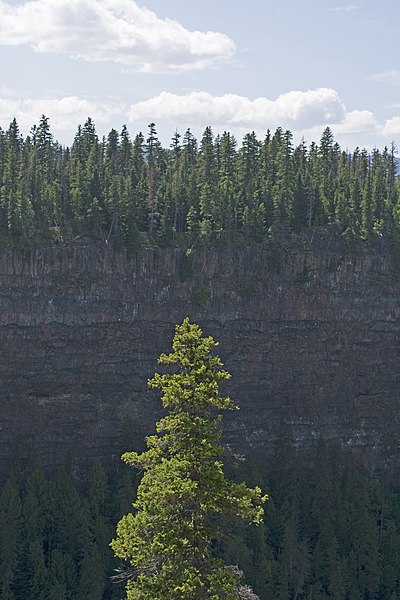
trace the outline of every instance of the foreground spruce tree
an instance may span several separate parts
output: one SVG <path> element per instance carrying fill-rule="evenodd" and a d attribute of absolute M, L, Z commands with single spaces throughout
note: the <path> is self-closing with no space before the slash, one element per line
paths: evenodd
<path fill-rule="evenodd" d="M 148 450 L 141 454 L 130 452 L 123 455 L 124 462 L 143 470 L 143 476 L 139 486 L 133 512 L 122 518 L 117 527 L 117 538 L 110 543 L 116 555 L 129 563 L 126 592 L 128 600 L 182 600 L 256 598 L 248 587 L 240 587 L 240 574 L 237 568 L 226 565 L 213 554 L 211 542 L 223 535 L 218 526 L 217 514 L 236 516 L 250 523 L 260 523 L 263 516 L 262 504 L 265 500 L 259 488 L 250 489 L 244 483 L 238 484 L 226 479 L 222 470 L 220 436 L 221 411 L 236 408 L 231 399 L 220 395 L 219 382 L 230 378 L 230 374 L 223 370 L 220 358 L 211 354 L 217 344 L 212 337 L 202 337 L 201 329 L 186 318 L 182 324 L 177 326 L 171 355 L 160 355 L 159 364 L 172 367 L 173 373 L 156 374 L 149 382 L 149 387 L 162 389 L 162 403 L 168 414 L 157 423 L 157 435 L 147 437 Z"/>

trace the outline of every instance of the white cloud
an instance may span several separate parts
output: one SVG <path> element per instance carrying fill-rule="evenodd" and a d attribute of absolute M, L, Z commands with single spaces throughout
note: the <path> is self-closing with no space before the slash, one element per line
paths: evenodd
<path fill-rule="evenodd" d="M 253 130 L 262 138 L 267 128 L 274 130 L 278 125 L 293 132 L 295 141 L 299 142 L 303 136 L 307 142 L 318 141 L 325 127 L 331 127 L 335 137 L 342 147 L 352 149 L 357 146 L 372 149 L 381 141 L 383 145 L 387 145 L 400 134 L 400 117 L 394 117 L 384 122 L 379 121 L 371 111 L 357 109 L 348 111 L 335 90 L 326 87 L 313 90 L 288 92 L 271 101 L 265 97 L 252 100 L 246 97 L 230 94 L 215 96 L 205 92 L 194 92 L 184 95 L 180 95 L 164 92 L 146 101 L 135 103 L 129 109 L 127 117 L 132 126 L 155 122 L 158 127 L 170 134 L 177 127 L 183 130 L 187 125 L 195 133 L 201 132 L 206 125 L 211 125 L 216 133 L 227 129 L 239 139 L 246 133 Z"/>
<path fill-rule="evenodd" d="M 43 113 L 50 118 L 51 128 L 54 133 L 69 131 L 75 131 L 79 123 L 83 123 L 90 115 L 97 124 L 108 124 L 114 116 L 121 114 L 123 107 L 117 102 L 101 103 L 93 100 L 83 99 L 76 96 L 68 96 L 57 99 L 47 99 L 49 98 L 19 100 L 9 97 L 0 96 L 0 123 L 5 129 L 13 118 L 17 119 L 21 131 L 25 134 L 29 131 L 33 124 L 38 122 Z M 68 144 L 73 141 L 69 139 Z"/>
<path fill-rule="evenodd" d="M 389 85 L 400 86 L 400 70 L 391 70 L 386 70 L 379 73 L 374 74 L 369 77 L 370 80 Z"/>
<path fill-rule="evenodd" d="M 193 92 L 186 95 L 180 95 L 164 92 L 148 100 L 134 104 L 130 108 L 128 117 L 131 122 L 167 120 L 174 122 L 183 118 L 197 124 L 212 124 L 227 127 L 233 126 L 253 128 L 273 128 L 278 126 L 289 127 L 293 126 L 307 128 L 323 124 L 341 122 L 345 116 L 345 108 L 336 91 L 328 88 L 320 88 L 315 90 L 301 91 L 293 91 L 280 95 L 277 99 L 273 100 L 263 97 L 252 100 L 246 97 L 232 94 L 226 94 L 222 96 L 213 96 L 206 92 Z"/>
<path fill-rule="evenodd" d="M 371 149 L 375 146 L 382 133 L 382 124 L 379 123 L 372 112 L 367 110 L 355 110 L 351 111 L 346 111 L 342 120 L 336 123 L 326 123 L 332 129 L 335 139 L 343 148 L 352 150 L 357 146 Z M 301 135 L 309 142 L 314 141 L 318 142 L 323 131 L 323 127 L 319 126 L 303 130 L 298 130 L 297 139 Z"/>
<path fill-rule="evenodd" d="M 355 110 L 346 113 L 343 121 L 335 125 L 335 132 L 342 134 L 349 135 L 367 133 L 378 133 L 380 126 L 372 112 L 367 110 Z"/>
<path fill-rule="evenodd" d="M 74 58 L 79 58 L 89 61 L 112 61 L 139 71 L 182 71 L 210 67 L 222 60 L 226 60 L 233 56 L 235 49 L 234 43 L 225 33 L 190 31 L 174 20 L 160 18 L 152 11 L 139 5 L 133 0 L 29 0 L 16 6 L 0 0 L 0 45 L 30 45 L 35 51 L 65 54 Z"/>
<path fill-rule="evenodd" d="M 382 130 L 382 134 L 387 137 L 391 139 L 391 141 L 396 137 L 400 135 L 400 116 L 395 116 L 386 121 L 386 122 Z"/>
<path fill-rule="evenodd" d="M 97 98 L 72 96 L 57 98 L 20 99 L 16 91 L 0 92 L 0 125 L 4 130 L 15 116 L 23 135 L 27 134 L 34 123 L 38 123 L 42 114 L 48 115 L 55 138 L 67 145 L 71 145 L 78 123 L 83 124 L 89 115 L 96 124 L 99 135 L 107 134 L 112 127 L 120 129 L 123 123 L 129 121 L 132 135 L 146 128 L 147 123 L 155 121 L 163 145 L 167 146 L 176 127 L 182 132 L 189 126 L 196 137 L 200 137 L 206 125 L 211 125 L 215 133 L 228 130 L 240 140 L 245 133 L 254 130 L 261 139 L 268 128 L 272 130 L 279 126 L 292 130 L 296 144 L 303 136 L 308 144 L 312 141 L 318 142 L 325 127 L 330 125 L 336 139 L 343 148 L 353 149 L 357 146 L 371 149 L 378 144 L 387 145 L 400 136 L 400 116 L 394 116 L 383 123 L 378 121 L 373 113 L 367 110 L 357 110 L 347 111 L 336 92 L 324 88 L 304 92 L 294 91 L 283 94 L 273 101 L 263 97 L 252 101 L 247 97 L 230 94 L 215 97 L 205 92 L 198 92 L 180 96 L 166 92 L 146 101 L 137 103 L 129 107 L 120 100 L 112 98 L 106 100 Z"/>

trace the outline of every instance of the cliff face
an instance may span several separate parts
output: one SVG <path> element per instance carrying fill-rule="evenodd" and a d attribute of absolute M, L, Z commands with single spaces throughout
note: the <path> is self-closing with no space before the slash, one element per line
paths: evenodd
<path fill-rule="evenodd" d="M 400 346 L 399 341 L 400 279 L 392 273 L 391 259 L 382 252 L 355 256 L 345 255 L 322 239 L 311 250 L 300 247 L 273 249 L 261 246 L 251 251 L 196 252 L 189 258 L 176 249 L 164 250 L 143 249 L 132 261 L 105 246 L 53 247 L 34 252 L 23 260 L 8 251 L 0 256 L 0 473 L 6 473 L 12 451 L 18 445 L 23 455 L 34 452 L 49 469 L 63 462 L 68 455 L 82 471 L 96 457 L 110 463 L 150 430 L 159 413 L 159 399 L 147 391 L 146 381 L 154 372 L 158 355 L 169 349 L 175 325 L 187 315 L 220 341 L 220 353 L 227 369 L 234 375 L 229 390 L 241 406 L 241 411 L 225 418 L 225 438 L 235 449 L 269 449 L 281 419 L 291 424 L 297 445 L 307 447 L 321 437 L 343 446 L 372 470 L 395 470 L 400 464 L 398 437 L 400 429 Z"/>

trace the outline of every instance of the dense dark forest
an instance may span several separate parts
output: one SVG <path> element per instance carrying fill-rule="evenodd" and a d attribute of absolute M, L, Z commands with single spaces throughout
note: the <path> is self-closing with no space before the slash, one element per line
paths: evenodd
<path fill-rule="evenodd" d="M 42 116 L 38 125 L 32 128 L 29 136 L 23 139 L 15 119 L 6 130 L 0 129 L 0 230 L 3 244 L 12 243 L 22 249 L 52 241 L 67 242 L 81 237 L 99 239 L 132 253 L 143 243 L 169 244 L 184 243 L 189 248 L 198 242 L 204 246 L 248 243 L 281 234 L 294 234 L 313 227 L 328 227 L 348 241 L 373 239 L 384 235 L 393 240 L 400 227 L 400 198 L 394 147 L 370 153 L 357 148 L 351 153 L 340 149 L 330 129 L 326 128 L 319 143 L 293 145 L 292 132 L 279 129 L 259 140 L 254 132 L 245 135 L 240 146 L 229 131 L 215 137 L 208 126 L 199 142 L 188 129 L 183 136 L 175 132 L 169 149 L 163 148 L 151 123 L 146 137 L 139 132 L 132 140 L 125 125 L 120 133 L 113 129 L 100 141 L 90 117 L 77 131 L 71 147 L 63 147 L 54 140 L 47 117 Z"/>
<path fill-rule="evenodd" d="M 237 480 L 261 484 L 271 497 L 266 506 L 265 523 L 260 526 L 226 523 L 221 524 L 227 532 L 223 545 L 213 549 L 229 564 L 238 564 L 245 574 L 245 578 L 262 600 L 284 600 L 293 599 L 324 600 L 330 598 L 337 600 L 394 600 L 400 598 L 400 498 L 346 466 L 338 450 L 320 443 L 312 456 L 304 456 L 295 450 L 286 427 L 282 425 L 271 461 L 255 460 L 227 464 L 228 475 Z M 3 486 L 0 493 L 0 580 L 1 598 L 20 600 L 88 600 L 117 600 L 123 596 L 125 584 L 111 579 L 122 565 L 115 560 L 109 546 L 118 519 L 130 509 L 138 478 L 130 468 L 122 467 L 110 478 L 99 464 L 95 464 L 85 485 L 78 487 L 67 465 L 47 479 L 38 467 L 25 465 L 26 476 L 17 461 L 13 474 Z"/>

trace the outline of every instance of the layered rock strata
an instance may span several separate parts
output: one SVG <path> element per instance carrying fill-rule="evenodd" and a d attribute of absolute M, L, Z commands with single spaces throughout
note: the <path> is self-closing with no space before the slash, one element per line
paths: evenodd
<path fill-rule="evenodd" d="M 233 375 L 228 391 L 240 404 L 242 410 L 228 415 L 224 422 L 224 439 L 236 450 L 269 452 L 281 420 L 290 424 L 297 446 L 307 448 L 321 437 L 344 448 L 353 458 L 377 473 L 398 470 L 400 459 L 399 441 L 400 423 L 400 280 L 387 253 L 374 251 L 357 255 L 342 251 L 322 237 L 311 245 L 298 244 L 215 251 L 143 248 L 133 260 L 105 245 L 76 245 L 72 247 L 51 247 L 33 251 L 29 257 L 21 258 L 7 249 L 0 255 L 0 473 L 6 473 L 16 446 L 23 457 L 33 453 L 44 466 L 51 469 L 69 458 L 81 473 L 96 457 L 110 464 L 151 430 L 160 413 L 158 397 L 147 391 L 146 381 L 154 372 L 158 355 L 170 347 L 174 326 L 187 315 L 220 341 L 220 353 L 226 367 Z"/>

